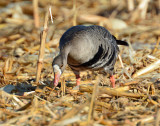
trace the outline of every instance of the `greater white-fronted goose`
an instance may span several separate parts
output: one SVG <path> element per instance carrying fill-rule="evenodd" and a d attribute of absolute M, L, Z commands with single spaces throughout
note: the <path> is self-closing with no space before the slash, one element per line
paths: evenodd
<path fill-rule="evenodd" d="M 52 65 L 53 66 L 54 78 L 54 86 L 56 87 L 58 84 L 59 79 L 61 74 L 62 74 L 65 69 L 66 65 L 68 64 L 71 69 L 72 69 L 76 76 L 77 81 L 76 82 L 78 86 L 80 83 L 80 71 L 87 70 L 94 70 L 92 71 L 98 70 L 102 70 L 105 72 L 110 74 L 110 78 L 112 85 L 113 89 L 115 86 L 115 79 L 113 75 L 114 67 L 119 51 L 119 49 L 117 45 L 123 45 L 128 46 L 128 43 L 124 41 L 118 40 L 112 35 L 111 35 L 109 31 L 103 27 L 94 25 L 92 26 L 87 26 L 77 25 L 79 26 L 74 26 L 68 29 L 62 36 L 59 44 L 60 52 L 58 56 L 54 58 Z"/>

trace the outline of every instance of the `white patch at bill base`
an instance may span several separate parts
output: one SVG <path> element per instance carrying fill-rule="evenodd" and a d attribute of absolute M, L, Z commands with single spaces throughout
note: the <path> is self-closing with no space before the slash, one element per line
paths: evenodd
<path fill-rule="evenodd" d="M 60 68 L 56 63 L 53 67 L 53 72 L 58 73 L 61 75 L 62 73 Z"/>

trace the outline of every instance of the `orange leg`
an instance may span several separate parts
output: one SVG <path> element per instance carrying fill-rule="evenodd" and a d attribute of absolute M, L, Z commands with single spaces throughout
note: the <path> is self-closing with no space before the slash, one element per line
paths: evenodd
<path fill-rule="evenodd" d="M 80 85 L 81 78 L 79 74 L 76 74 L 76 82 L 77 86 Z"/>
<path fill-rule="evenodd" d="M 110 80 L 112 84 L 112 87 L 115 88 L 115 79 L 113 74 L 111 77 L 110 75 Z"/>

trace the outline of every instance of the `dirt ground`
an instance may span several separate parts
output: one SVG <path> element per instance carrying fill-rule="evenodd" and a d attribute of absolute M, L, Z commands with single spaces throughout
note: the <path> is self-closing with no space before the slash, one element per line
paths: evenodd
<path fill-rule="evenodd" d="M 8 126 L 12 126 L 16 125 L 21 126 L 47 125 L 60 126 L 84 126 L 88 125 L 92 126 L 101 126 L 105 125 L 110 126 L 160 126 L 160 120 L 160 45 L 160 0 L 36 0 L 32 1 L 18 0 L 1 0 L 0 3 L 0 125 Z M 54 77 L 53 73 L 52 64 L 53 59 L 59 52 L 59 40 L 63 33 L 69 28 L 76 25 L 99 25 L 104 27 L 110 31 L 116 38 L 129 42 L 129 47 L 120 46 L 120 55 L 122 62 L 118 57 L 115 67 L 116 88 L 111 88 L 110 83 L 109 76 L 98 72 L 85 71 L 81 72 L 82 81 L 80 85 L 76 87 L 76 80 L 72 71 L 67 67 L 60 79 L 59 85 L 53 91 L 53 81 Z M 45 40 L 45 34 L 47 35 L 44 48 L 44 58 L 38 60 L 40 47 L 43 40 Z M 39 80 L 36 80 L 38 63 L 42 64 L 42 68 Z M 48 18 L 48 23 L 44 26 L 45 22 Z"/>

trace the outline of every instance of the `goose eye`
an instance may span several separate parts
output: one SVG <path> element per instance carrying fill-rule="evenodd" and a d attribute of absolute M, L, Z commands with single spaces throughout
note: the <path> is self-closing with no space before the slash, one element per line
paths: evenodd
<path fill-rule="evenodd" d="M 62 68 L 64 66 L 62 65 L 59 67 Z"/>

